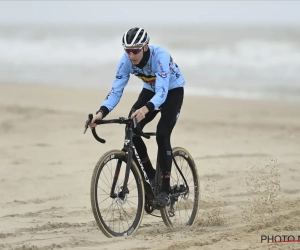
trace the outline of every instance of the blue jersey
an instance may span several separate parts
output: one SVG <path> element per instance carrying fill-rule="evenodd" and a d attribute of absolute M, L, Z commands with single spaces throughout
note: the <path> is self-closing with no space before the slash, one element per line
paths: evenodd
<path fill-rule="evenodd" d="M 109 111 L 113 110 L 120 100 L 124 89 L 128 82 L 131 74 L 133 74 L 142 80 L 144 88 L 153 91 L 155 94 L 149 102 L 153 103 L 155 109 L 158 109 L 165 101 L 169 90 L 179 87 L 183 87 L 185 84 L 184 78 L 177 65 L 173 60 L 170 54 L 162 47 L 149 45 L 150 53 L 150 57 L 146 65 L 141 69 L 131 63 L 128 55 L 125 52 L 120 61 L 116 70 L 116 77 L 112 85 L 112 88 L 102 105 L 108 108 Z"/>

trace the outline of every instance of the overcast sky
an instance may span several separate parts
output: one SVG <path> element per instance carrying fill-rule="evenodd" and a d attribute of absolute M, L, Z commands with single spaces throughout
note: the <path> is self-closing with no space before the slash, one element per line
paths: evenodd
<path fill-rule="evenodd" d="M 260 23 L 267 24 L 300 24 L 300 1 L 261 1 L 257 0 L 247 1 L 244 0 L 234 1 L 151 1 L 92 1 L 10 1 L 0 1 L 0 23 L 84 23 L 101 23 L 105 22 L 124 23 L 149 23 L 180 22 L 203 23 L 245 23 L 256 24 Z"/>

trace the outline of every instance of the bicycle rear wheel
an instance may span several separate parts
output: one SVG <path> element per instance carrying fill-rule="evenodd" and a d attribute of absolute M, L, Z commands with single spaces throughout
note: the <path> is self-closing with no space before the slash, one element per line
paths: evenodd
<path fill-rule="evenodd" d="M 160 210 L 162 218 L 166 226 L 173 227 L 183 226 L 187 225 L 189 226 L 193 224 L 197 215 L 199 198 L 199 182 L 197 169 L 194 161 L 190 153 L 185 149 L 180 147 L 176 147 L 172 149 L 173 155 L 179 169 L 178 170 L 174 162 L 172 162 L 171 177 L 170 181 L 171 191 L 171 204 L 168 206 Z M 185 177 L 186 183 L 184 180 Z M 182 174 L 184 177 L 183 179 Z"/>
<path fill-rule="evenodd" d="M 145 196 L 143 183 L 141 175 L 134 161 L 132 161 L 126 193 L 125 197 L 120 196 L 123 186 L 125 175 L 127 156 L 124 151 L 116 150 L 111 150 L 103 155 L 95 166 L 91 182 L 91 204 L 93 213 L 96 221 L 101 231 L 108 237 L 117 237 L 126 236 L 134 233 L 138 229 L 143 217 L 145 201 Z M 118 178 L 113 197 L 110 196 L 113 180 L 116 175 Z M 116 171 L 118 165 L 120 168 Z"/>

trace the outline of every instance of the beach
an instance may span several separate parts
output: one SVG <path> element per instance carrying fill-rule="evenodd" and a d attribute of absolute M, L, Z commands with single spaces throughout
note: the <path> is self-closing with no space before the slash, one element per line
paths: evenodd
<path fill-rule="evenodd" d="M 65 87 L 30 84 L 4 84 L 0 85 L 0 198 L 0 249 L 201 249 L 300 249 L 299 242 L 271 244 L 263 240 L 262 236 L 291 235 L 297 238 L 300 233 L 300 146 L 300 102 L 266 99 L 241 99 L 186 95 L 180 116 L 172 135 L 172 147 L 179 146 L 186 148 L 194 158 L 200 178 L 200 195 L 199 214 L 193 226 L 180 228 L 168 228 L 163 225 L 161 219 L 145 214 L 139 230 L 133 235 L 122 238 L 106 238 L 97 227 L 92 213 L 90 201 L 90 185 L 94 167 L 101 155 L 111 149 L 121 149 L 123 145 L 124 127 L 116 125 L 97 127 L 98 133 L 106 140 L 106 144 L 101 144 L 96 141 L 89 130 L 83 135 L 84 123 L 89 113 L 95 113 L 106 96 L 109 90 Z M 127 115 L 138 94 L 125 90 L 122 98 L 119 104 L 107 118 L 116 118 Z M 151 160 L 156 161 L 156 140 L 152 139 L 146 141 Z M 159 116 L 143 131 L 155 131 Z"/>

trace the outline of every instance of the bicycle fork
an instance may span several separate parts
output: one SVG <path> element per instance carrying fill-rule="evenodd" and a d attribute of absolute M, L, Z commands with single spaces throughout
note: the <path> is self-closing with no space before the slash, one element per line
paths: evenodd
<path fill-rule="evenodd" d="M 121 159 L 118 160 L 117 165 L 115 172 L 111 189 L 110 196 L 111 198 L 115 198 L 119 197 L 123 200 L 125 197 L 129 192 L 127 185 L 128 185 L 128 182 L 131 166 L 133 152 L 132 148 L 133 148 L 132 138 L 133 134 L 132 128 L 128 127 L 127 129 L 126 127 L 126 134 L 124 142 L 124 147 L 128 153 L 127 155 L 127 159 L 124 182 L 122 189 L 117 195 L 115 192 L 115 190 L 121 167 L 122 161 Z"/>
<path fill-rule="evenodd" d="M 126 164 L 125 177 L 122 189 L 120 193 L 119 194 L 115 194 L 114 189 L 115 191 L 117 181 L 119 176 L 120 168 L 121 168 L 122 160 L 118 160 L 117 167 L 115 172 L 112 186 L 110 196 L 112 198 L 120 197 L 118 198 L 124 199 L 125 195 L 129 193 L 128 187 L 127 187 L 131 166 L 134 152 L 136 159 L 136 163 L 137 163 L 141 173 L 144 177 L 144 181 L 151 186 L 150 180 L 149 179 L 146 173 L 142 163 L 137 152 L 135 147 L 134 147 L 133 143 L 128 140 L 126 143 L 128 144 L 126 148 L 126 150 L 128 153 L 127 163 Z M 151 188 L 150 190 L 153 192 Z"/>
<path fill-rule="evenodd" d="M 111 189 L 110 196 L 112 198 L 116 198 L 118 197 L 122 199 L 122 201 L 125 197 L 125 195 L 129 193 L 128 187 L 127 187 L 130 171 L 131 165 L 132 155 L 132 151 L 130 148 L 129 151 L 131 151 L 131 153 L 128 153 L 128 158 L 126 166 L 124 183 L 123 184 L 122 190 L 117 194 L 115 192 L 116 185 L 118 180 L 121 167 L 122 161 L 121 159 L 118 160 L 117 165 L 115 172 Z"/>

